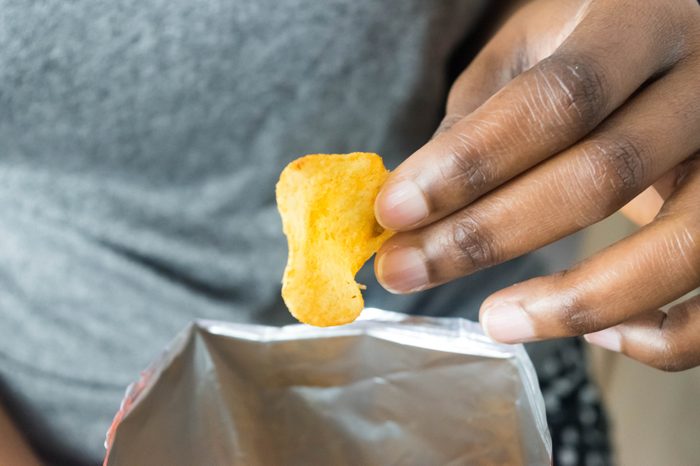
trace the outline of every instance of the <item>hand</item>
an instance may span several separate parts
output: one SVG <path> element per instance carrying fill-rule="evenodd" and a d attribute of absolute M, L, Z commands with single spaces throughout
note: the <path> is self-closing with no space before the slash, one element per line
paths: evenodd
<path fill-rule="evenodd" d="M 0 403 L 0 439 L 2 439 L 0 443 L 0 465 L 29 466 L 39 466 L 41 463 L 13 422 L 5 411 L 4 407 Z"/>
<path fill-rule="evenodd" d="M 526 281 L 495 293 L 483 303 L 479 317 L 486 331 L 496 340 L 512 343 L 586 334 L 588 340 L 664 370 L 679 370 L 700 365 L 700 296 L 662 312 L 658 309 L 700 286 L 700 157 L 696 156 L 700 148 L 700 7 L 695 0 L 538 0 L 517 11 L 454 84 L 449 96 L 446 115 L 435 137 L 394 171 L 376 199 L 376 216 L 383 226 L 399 231 L 379 252 L 374 266 L 379 280 L 390 291 L 403 293 L 429 288 L 532 251 L 599 221 L 622 208 L 647 225 L 634 234 L 565 272 Z"/>

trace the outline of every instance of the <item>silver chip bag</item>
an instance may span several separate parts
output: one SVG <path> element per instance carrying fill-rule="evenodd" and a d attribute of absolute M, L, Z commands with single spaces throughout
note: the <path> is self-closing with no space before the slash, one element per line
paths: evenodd
<path fill-rule="evenodd" d="M 141 380 L 130 386 L 107 437 L 105 466 L 171 465 L 324 466 L 418 465 L 551 465 L 551 442 L 534 370 L 522 346 L 498 345 L 485 336 L 477 324 L 463 319 L 416 317 L 368 308 L 356 323 L 339 327 L 317 328 L 301 325 L 274 327 L 206 321 L 196 322 L 177 337 L 163 356 L 142 374 Z"/>

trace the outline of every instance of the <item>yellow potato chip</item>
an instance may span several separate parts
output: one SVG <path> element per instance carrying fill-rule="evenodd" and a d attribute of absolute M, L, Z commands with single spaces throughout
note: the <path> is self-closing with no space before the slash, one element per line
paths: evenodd
<path fill-rule="evenodd" d="M 392 234 L 377 223 L 373 208 L 375 199 L 388 174 L 380 156 L 370 153 L 353 153 L 349 154 L 318 154 L 304 156 L 292 162 L 284 169 L 276 186 L 277 202 L 288 243 L 289 255 L 283 279 L 282 296 L 291 313 L 301 322 L 318 326 L 328 326 L 348 323 L 357 318 L 364 306 L 360 288 L 354 277 L 362 266 Z"/>

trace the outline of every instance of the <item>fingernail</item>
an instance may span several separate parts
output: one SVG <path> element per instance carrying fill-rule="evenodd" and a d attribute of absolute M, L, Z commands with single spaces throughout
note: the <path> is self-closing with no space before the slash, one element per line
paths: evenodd
<path fill-rule="evenodd" d="M 492 339 L 507 343 L 517 343 L 534 340 L 536 336 L 533 323 L 525 311 L 520 305 L 513 303 L 500 303 L 492 306 L 485 310 L 482 316 L 482 325 L 485 331 Z"/>
<path fill-rule="evenodd" d="M 405 293 L 422 289 L 427 285 L 429 280 L 426 263 L 422 252 L 415 248 L 410 247 L 406 248 L 398 248 L 387 252 L 379 257 L 377 265 L 377 272 L 380 283 L 389 291 L 395 293 Z"/>
<path fill-rule="evenodd" d="M 386 228 L 399 230 L 414 225 L 427 217 L 429 213 L 428 206 L 423 193 L 413 181 L 405 180 L 388 186 L 379 194 L 377 204 L 380 207 L 377 209 L 379 222 Z"/>
<path fill-rule="evenodd" d="M 621 336 L 620 332 L 613 328 L 609 328 L 600 331 L 584 335 L 585 340 L 590 343 L 615 352 L 621 352 Z"/>

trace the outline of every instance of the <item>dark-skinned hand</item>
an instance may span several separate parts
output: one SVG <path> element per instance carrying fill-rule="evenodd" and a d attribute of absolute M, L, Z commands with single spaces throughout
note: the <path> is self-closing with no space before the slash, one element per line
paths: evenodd
<path fill-rule="evenodd" d="M 399 231 L 377 254 L 375 268 L 379 281 L 392 292 L 405 293 L 430 288 L 535 250 L 603 219 L 621 209 L 642 226 L 639 231 L 564 272 L 528 280 L 493 294 L 481 306 L 480 321 L 491 338 L 512 343 L 586 334 L 587 340 L 664 370 L 680 370 L 700 365 L 700 295 L 675 305 L 665 312 L 658 309 L 700 287 L 700 104 L 700 7 L 696 0 L 534 0 L 515 13 L 460 76 L 450 91 L 445 117 L 435 137 L 395 169 L 376 200 L 376 215 L 382 226 Z"/>

